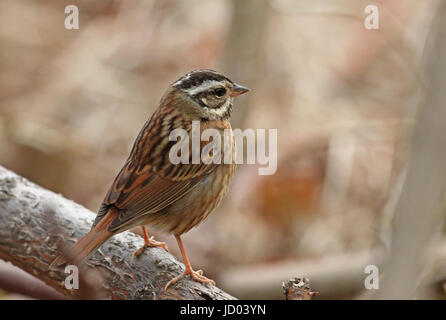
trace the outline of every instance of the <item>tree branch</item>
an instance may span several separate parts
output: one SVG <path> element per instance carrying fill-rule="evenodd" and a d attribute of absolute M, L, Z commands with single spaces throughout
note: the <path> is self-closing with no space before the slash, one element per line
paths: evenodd
<path fill-rule="evenodd" d="M 60 252 L 59 247 L 70 245 L 89 231 L 94 215 L 91 211 L 50 191 L 44 189 L 0 166 L 0 259 L 11 262 L 18 267 L 36 277 L 66 296 L 81 298 L 144 299 L 235 299 L 215 286 L 206 286 L 186 278 L 164 291 L 164 287 L 167 282 L 185 269 L 172 255 L 159 248 L 149 248 L 140 257 L 132 259 L 133 252 L 143 244 L 142 238 L 130 232 L 124 232 L 107 241 L 86 263 L 79 266 L 79 290 L 65 288 L 64 282 L 69 273 L 65 273 L 64 268 L 50 272 L 47 267 Z"/>
<path fill-rule="evenodd" d="M 32 298 L 50 300 L 56 300 L 67 299 L 67 297 L 61 294 L 38 279 L 11 264 L 11 263 L 0 260 L 0 288 L 6 291 Z"/>
<path fill-rule="evenodd" d="M 446 173 L 444 169 L 446 158 L 445 144 L 446 138 L 444 131 L 446 120 L 445 98 L 446 64 L 444 57 L 446 53 L 446 1 L 439 2 L 428 39 L 425 56 L 426 61 L 428 85 L 424 105 L 420 108 L 408 159 L 408 168 L 407 177 L 396 210 L 395 229 L 392 241 L 391 252 L 385 265 L 387 279 L 376 295 L 376 299 L 412 299 L 417 296 L 418 280 L 425 264 L 426 249 L 439 233 L 444 222 L 444 193 L 446 186 Z"/>

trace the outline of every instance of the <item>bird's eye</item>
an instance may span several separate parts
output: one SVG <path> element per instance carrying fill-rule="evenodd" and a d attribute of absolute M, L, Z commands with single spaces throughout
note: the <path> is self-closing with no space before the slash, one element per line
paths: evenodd
<path fill-rule="evenodd" d="M 220 97 L 221 97 L 226 93 L 226 89 L 224 88 L 218 88 L 214 90 L 214 94 Z"/>

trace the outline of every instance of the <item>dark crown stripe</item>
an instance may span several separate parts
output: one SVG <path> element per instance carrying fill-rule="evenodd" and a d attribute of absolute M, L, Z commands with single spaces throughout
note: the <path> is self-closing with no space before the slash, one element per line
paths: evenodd
<path fill-rule="evenodd" d="M 175 82 L 174 85 L 177 88 L 183 89 L 187 89 L 201 85 L 204 81 L 211 80 L 220 81 L 225 80 L 231 82 L 230 80 L 221 74 L 215 71 L 205 69 L 207 70 L 201 70 L 193 71 L 182 77 Z"/>

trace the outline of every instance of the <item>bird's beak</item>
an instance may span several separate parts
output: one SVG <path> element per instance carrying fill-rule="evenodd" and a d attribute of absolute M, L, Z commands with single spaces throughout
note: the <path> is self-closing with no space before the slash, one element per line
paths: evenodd
<path fill-rule="evenodd" d="M 243 86 L 239 85 L 235 83 L 234 82 L 234 87 L 231 94 L 231 97 L 235 97 L 240 95 L 249 91 L 249 89 Z"/>

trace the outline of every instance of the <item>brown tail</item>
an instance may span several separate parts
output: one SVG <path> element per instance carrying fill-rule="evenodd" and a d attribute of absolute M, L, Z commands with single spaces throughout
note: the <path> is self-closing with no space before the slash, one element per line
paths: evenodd
<path fill-rule="evenodd" d="M 67 255 L 59 255 L 50 265 L 49 269 L 55 269 L 71 261 L 75 264 L 77 264 L 83 260 L 94 254 L 97 249 L 114 234 L 114 233 L 107 230 L 110 223 L 116 217 L 117 213 L 117 208 L 112 207 L 106 215 L 100 220 L 98 224 L 91 229 L 88 233 L 76 242 L 72 248 L 70 248 Z"/>

